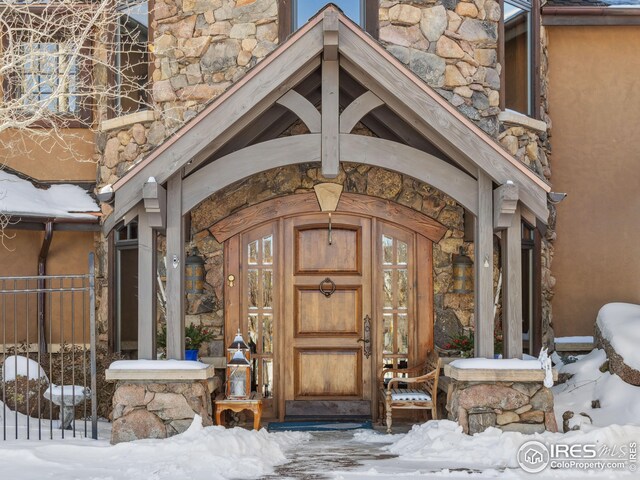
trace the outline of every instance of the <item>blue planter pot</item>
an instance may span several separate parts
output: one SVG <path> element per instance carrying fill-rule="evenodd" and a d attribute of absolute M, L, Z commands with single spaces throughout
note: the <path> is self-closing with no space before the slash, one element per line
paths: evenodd
<path fill-rule="evenodd" d="M 194 349 L 190 350 L 186 350 L 185 353 L 185 360 L 197 361 L 198 359 L 198 350 Z"/>

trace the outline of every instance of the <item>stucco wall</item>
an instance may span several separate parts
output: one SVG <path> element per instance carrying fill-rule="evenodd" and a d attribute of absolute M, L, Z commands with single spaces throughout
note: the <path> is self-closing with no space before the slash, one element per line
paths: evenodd
<path fill-rule="evenodd" d="M 553 189 L 570 194 L 557 208 L 557 239 L 552 270 L 557 280 L 553 303 L 556 336 L 591 334 L 598 309 L 607 302 L 619 301 L 640 302 L 640 224 L 637 220 L 640 209 L 640 151 L 636 145 L 640 119 L 640 57 L 636 49 L 640 43 L 640 27 L 549 27 L 550 99 L 550 114 L 553 121 L 552 138 Z"/>
<path fill-rule="evenodd" d="M 83 274 L 88 272 L 88 253 L 93 251 L 94 232 L 62 232 L 58 231 L 54 233 L 47 260 L 47 274 L 52 275 Z M 28 276 L 37 275 L 38 256 L 44 235 L 43 231 L 7 230 L 7 234 L 14 237 L 10 239 L 5 239 L 5 247 L 0 246 L 0 276 Z M 79 335 L 81 331 L 80 317 L 82 297 L 76 293 L 73 309 L 75 312 L 72 319 L 72 307 L 69 293 L 65 294 L 61 313 L 59 293 L 48 295 L 47 326 L 50 318 L 54 326 L 51 339 L 53 343 L 59 343 L 60 337 L 59 326 L 61 315 L 64 319 L 64 337 L 67 342 L 71 341 L 72 322 L 75 328 L 75 342 L 80 343 Z M 30 294 L 28 308 L 25 295 L 18 294 L 15 302 L 16 316 L 20 321 L 18 325 L 18 342 L 26 340 L 26 324 L 25 320 L 28 316 L 30 342 L 35 342 L 37 338 L 37 295 Z M 9 333 L 6 339 L 8 343 L 13 343 L 14 296 L 5 297 L 5 316 L 8 321 L 6 326 Z M 1 287 L 9 289 L 14 285 L 10 280 Z M 27 288 L 36 288 L 36 281 L 31 281 Z M 15 287 L 20 288 L 27 286 L 24 282 L 18 282 Z M 88 343 L 88 316 L 86 315 L 86 330 Z M 60 286 L 56 279 L 52 287 L 56 288 Z M 0 329 L 3 329 L 3 318 L 0 318 Z M 68 282 L 63 285 L 68 287 L 72 285 Z M 81 286 L 76 279 L 75 286 Z M 88 314 L 88 305 L 85 310 Z"/>
<path fill-rule="evenodd" d="M 94 140 L 95 131 L 91 129 L 67 129 L 63 137 L 68 146 L 63 147 L 60 140 L 53 137 L 45 138 L 38 136 L 33 137 L 14 131 L 7 131 L 3 133 L 0 142 L 5 148 L 1 149 L 2 158 L 0 163 L 12 168 L 41 181 L 54 180 L 85 181 L 95 182 L 96 176 L 96 168 Z"/>

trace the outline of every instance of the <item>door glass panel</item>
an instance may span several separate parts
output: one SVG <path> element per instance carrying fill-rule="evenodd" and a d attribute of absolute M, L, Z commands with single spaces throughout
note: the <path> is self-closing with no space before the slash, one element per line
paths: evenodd
<path fill-rule="evenodd" d="M 262 239 L 263 245 L 263 262 L 265 265 L 269 265 L 273 263 L 272 244 L 273 239 L 272 236 L 267 236 Z"/>
<path fill-rule="evenodd" d="M 390 353 L 388 354 L 394 353 L 393 342 L 394 337 L 393 322 L 393 314 L 383 314 L 383 334 L 384 342 L 383 351 L 385 354 Z"/>
<path fill-rule="evenodd" d="M 273 235 L 268 235 L 247 244 L 246 263 L 252 267 L 247 269 L 246 286 L 248 317 L 247 331 L 248 335 L 248 342 L 252 352 L 252 390 L 266 398 L 273 398 L 273 369 L 274 317 L 273 311 L 274 297 L 273 289 L 274 285 L 274 240 Z"/>
<path fill-rule="evenodd" d="M 383 265 L 393 265 L 393 239 L 383 234 L 382 238 L 383 260 Z"/>
<path fill-rule="evenodd" d="M 408 354 L 408 318 L 406 313 L 399 313 L 397 317 L 397 339 L 398 343 L 397 348 L 398 353 Z"/>
<path fill-rule="evenodd" d="M 263 304 L 264 308 L 272 308 L 273 300 L 273 271 L 269 269 L 262 270 Z"/>
<path fill-rule="evenodd" d="M 393 308 L 393 284 L 392 282 L 393 270 L 383 270 L 383 285 L 384 307 L 385 309 L 389 308 Z"/>
<path fill-rule="evenodd" d="M 397 261 L 398 265 L 406 265 L 408 262 L 408 251 L 407 244 L 404 242 L 399 241 L 397 242 L 398 246 L 398 256 Z"/>
<path fill-rule="evenodd" d="M 258 307 L 258 297 L 259 299 L 258 290 L 259 287 L 258 282 L 258 270 L 254 269 L 250 269 L 248 272 L 248 304 L 250 309 Z"/>
<path fill-rule="evenodd" d="M 382 260 L 382 311 L 383 327 L 383 363 L 386 367 L 401 368 L 406 368 L 408 363 L 410 333 L 410 301 L 409 254 L 410 250 L 409 244 L 385 233 L 381 236 Z M 395 376 L 390 373 L 387 377 Z"/>
<path fill-rule="evenodd" d="M 248 264 L 251 265 L 257 265 L 258 263 L 258 241 L 255 241 L 248 244 Z"/>
<path fill-rule="evenodd" d="M 407 277 L 408 273 L 406 268 L 404 269 L 398 269 L 397 272 L 398 276 L 397 295 L 397 307 L 400 309 L 404 309 L 408 308 L 408 281 Z"/>

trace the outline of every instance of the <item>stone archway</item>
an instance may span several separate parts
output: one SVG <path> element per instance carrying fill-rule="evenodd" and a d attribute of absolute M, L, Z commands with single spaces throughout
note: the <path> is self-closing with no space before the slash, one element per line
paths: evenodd
<path fill-rule="evenodd" d="M 322 178 L 318 163 L 294 165 L 275 169 L 248 178 L 227 187 L 202 202 L 191 211 L 191 241 L 188 245 L 187 251 L 194 249 L 204 257 L 206 273 L 205 294 L 188 296 L 186 321 L 211 325 L 219 339 L 223 339 L 224 311 L 224 253 L 223 245 L 217 242 L 208 229 L 218 221 L 237 211 L 273 198 L 298 193 L 312 192 L 314 185 L 325 182 L 342 183 L 345 192 L 361 194 L 392 201 L 424 214 L 447 226 L 447 231 L 441 241 L 433 244 L 433 273 L 436 344 L 442 343 L 443 330 L 454 331 L 462 326 L 472 326 L 473 310 L 473 294 L 457 294 L 452 292 L 452 269 L 453 255 L 457 254 L 460 246 L 470 246 L 464 242 L 464 209 L 451 198 L 431 186 L 405 175 L 377 167 L 344 162 L 341 166 L 338 176 L 333 179 Z"/>

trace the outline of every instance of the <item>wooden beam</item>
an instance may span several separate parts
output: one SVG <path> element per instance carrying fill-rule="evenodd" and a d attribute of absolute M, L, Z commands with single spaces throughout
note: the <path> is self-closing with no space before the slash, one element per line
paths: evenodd
<path fill-rule="evenodd" d="M 237 181 L 255 174 L 274 168 L 303 163 L 320 161 L 320 134 L 308 134 L 279 138 L 247 147 L 243 149 L 229 154 L 212 162 L 184 179 L 182 195 L 182 211 L 183 215 L 187 213 L 199 203 L 217 191 Z"/>
<path fill-rule="evenodd" d="M 321 117 L 320 113 L 312 103 L 294 90 L 290 90 L 277 101 L 277 103 L 285 107 L 298 116 L 298 117 L 307 127 L 311 133 L 321 133 Z"/>
<path fill-rule="evenodd" d="M 523 321 L 522 314 L 522 261 L 521 238 L 521 215 L 518 207 L 511 217 L 511 223 L 502 236 L 502 267 L 503 275 L 502 308 L 503 344 L 503 358 L 522 358 L 523 349 L 522 340 Z"/>
<path fill-rule="evenodd" d="M 221 189 L 239 180 L 270 169 L 288 165 L 320 161 L 320 134 L 307 134 L 280 138 L 247 147 L 216 160 L 184 179 L 183 189 L 182 214 L 186 214 L 199 203 Z M 462 171 L 438 158 L 409 146 L 378 138 L 348 134 L 340 134 L 341 160 L 377 166 L 405 174 L 439 189 L 456 200 L 474 215 L 478 213 L 477 181 Z"/>
<path fill-rule="evenodd" d="M 327 178 L 335 178 L 339 172 L 340 147 L 339 140 L 339 64 L 337 60 L 327 61 L 323 59 L 322 66 L 322 139 L 321 147 L 322 175 Z"/>
<path fill-rule="evenodd" d="M 512 222 L 512 218 L 516 211 L 518 204 L 518 187 L 512 182 L 508 182 L 495 189 L 493 193 L 493 208 L 494 213 L 493 224 L 495 230 L 502 230 L 511 226 Z"/>
<path fill-rule="evenodd" d="M 209 230 L 220 244 L 232 237 L 242 232 L 279 217 L 309 213 L 315 213 L 320 211 L 316 197 L 314 193 L 304 193 L 271 199 L 235 212 L 213 225 Z M 336 211 L 344 213 L 355 213 L 380 218 L 388 222 L 399 224 L 416 232 L 428 239 L 436 242 L 440 241 L 448 229 L 435 220 L 410 208 L 388 200 L 351 193 L 342 193 Z"/>
<path fill-rule="evenodd" d="M 493 278 L 493 234 L 492 183 L 490 177 L 481 171 L 478 178 L 478 212 L 475 218 L 475 236 L 474 240 L 475 260 L 475 283 L 474 287 L 475 297 L 475 357 L 493 358 L 494 351 Z"/>
<path fill-rule="evenodd" d="M 155 359 L 156 355 L 156 278 L 157 274 L 156 259 L 156 234 L 149 222 L 149 216 L 143 209 L 139 209 L 138 222 L 138 346 L 138 359 Z"/>
<path fill-rule="evenodd" d="M 341 161 L 346 161 L 377 166 L 403 173 L 437 188 L 453 198 L 475 215 L 478 211 L 477 183 L 475 179 L 459 169 L 432 155 L 405 145 L 378 138 L 349 134 L 340 134 Z"/>
<path fill-rule="evenodd" d="M 376 95 L 369 91 L 367 91 L 351 102 L 348 107 L 344 110 L 340 116 L 340 133 L 350 133 L 357 123 L 362 120 L 363 117 L 376 108 L 384 104 Z"/>
<path fill-rule="evenodd" d="M 521 200 L 543 221 L 547 222 L 546 192 L 551 189 L 545 182 L 509 155 L 475 124 L 458 112 L 442 98 L 380 47 L 345 23 L 340 22 L 340 42 L 341 66 L 368 89 L 372 91 L 385 102 L 388 106 L 412 125 L 423 127 L 429 130 L 427 138 L 454 160 L 463 157 L 477 165 L 499 184 L 512 180 L 521 187 Z"/>
<path fill-rule="evenodd" d="M 185 264 L 186 257 L 185 252 L 185 223 L 181 208 L 182 198 L 182 179 L 179 173 L 170 178 L 167 184 L 168 188 L 167 223 L 166 235 L 167 253 L 166 270 L 167 274 L 166 291 L 167 304 L 166 309 L 167 335 L 167 358 L 180 360 L 184 359 L 185 345 L 185 295 L 184 286 Z"/>
<path fill-rule="evenodd" d="M 114 220 L 105 222 L 103 230 L 114 226 L 116 222 L 140 200 L 142 187 L 145 181 L 152 176 L 162 185 L 170 176 L 188 163 L 194 168 L 237 134 L 272 105 L 275 101 L 305 78 L 319 66 L 319 55 L 323 47 L 323 36 L 322 27 L 319 20 L 305 26 L 285 42 L 289 46 L 280 45 L 279 55 L 274 55 L 259 64 L 227 92 L 217 99 L 200 114 L 198 121 L 190 122 L 154 151 L 150 156 L 114 185 L 116 192 L 114 212 Z"/>
<path fill-rule="evenodd" d="M 219 243 L 223 243 L 232 237 L 246 230 L 254 228 L 262 223 L 272 220 L 279 217 L 305 213 L 312 213 L 321 212 L 316 197 L 314 193 L 303 193 L 274 198 L 240 210 L 228 216 L 214 224 L 209 230 Z"/>
<path fill-rule="evenodd" d="M 334 10 L 326 10 L 323 15 L 323 42 L 324 46 L 323 57 L 323 61 L 338 61 L 339 32 L 338 27 L 339 27 L 338 12 Z"/>
<path fill-rule="evenodd" d="M 166 192 L 165 188 L 158 184 L 152 176 L 143 186 L 143 192 L 144 208 L 149 217 L 149 223 L 152 228 L 164 229 L 166 225 Z"/>

